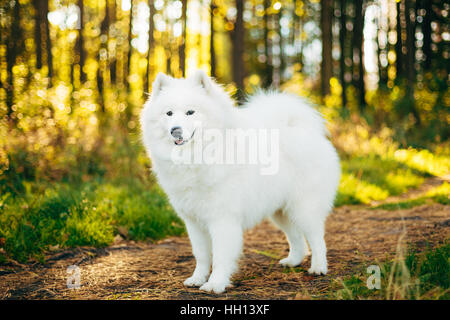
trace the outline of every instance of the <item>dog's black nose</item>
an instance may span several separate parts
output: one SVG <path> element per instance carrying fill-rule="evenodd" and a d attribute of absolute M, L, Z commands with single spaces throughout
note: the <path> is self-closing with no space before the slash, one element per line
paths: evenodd
<path fill-rule="evenodd" d="M 170 132 L 173 137 L 178 138 L 182 137 L 182 128 L 178 126 L 171 128 Z"/>

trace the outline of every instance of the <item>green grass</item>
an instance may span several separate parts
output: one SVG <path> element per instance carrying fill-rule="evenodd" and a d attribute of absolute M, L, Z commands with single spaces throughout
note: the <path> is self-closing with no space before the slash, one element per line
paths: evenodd
<path fill-rule="evenodd" d="M 406 256 L 398 254 L 395 259 L 387 261 L 380 266 L 381 274 L 381 289 L 368 289 L 366 282 L 368 275 L 363 272 L 347 277 L 340 281 L 333 281 L 329 295 L 330 298 L 339 299 L 441 299 L 446 300 L 450 299 L 450 243 L 446 243 L 433 249 L 427 247 L 424 252 L 419 253 L 414 249 L 410 249 Z"/>
<path fill-rule="evenodd" d="M 446 182 L 443 183 L 443 184 L 429 191 L 425 196 L 427 198 L 431 199 L 436 202 L 445 205 L 449 205 L 450 203 L 450 198 L 449 200 L 450 194 L 450 184 Z"/>
<path fill-rule="evenodd" d="M 347 204 L 368 204 L 372 201 L 377 200 L 383 200 L 390 196 L 403 193 L 412 188 L 416 188 L 422 184 L 425 178 L 433 176 L 442 176 L 450 172 L 450 157 L 445 153 L 438 153 L 434 154 L 427 150 L 417 150 L 412 148 L 393 150 L 378 149 L 374 147 L 370 147 L 370 152 L 366 154 L 342 154 L 341 158 L 342 176 L 337 196 L 335 202 L 336 206 Z M 450 189 L 447 185 L 434 196 L 427 197 L 439 203 L 448 204 L 448 197 L 450 193 Z M 413 205 L 404 203 L 403 206 Z"/>
<path fill-rule="evenodd" d="M 391 203 L 387 203 L 372 207 L 369 209 L 379 209 L 392 211 L 397 210 L 413 208 L 413 207 L 425 204 L 426 200 L 422 198 L 418 198 L 420 199 L 416 199 L 398 202 Z"/>
<path fill-rule="evenodd" d="M 403 163 L 390 159 L 386 159 L 376 155 L 369 156 L 349 157 L 342 157 L 341 165 L 342 169 L 342 176 L 335 204 L 337 206 L 348 204 L 367 204 L 374 200 L 383 200 L 389 196 L 401 194 L 411 188 L 417 187 L 423 182 L 425 177 L 429 176 L 428 172 L 410 168 Z"/>
<path fill-rule="evenodd" d="M 283 271 L 282 272 L 286 274 L 293 273 L 297 273 L 302 272 L 304 273 L 308 271 L 304 268 L 300 266 L 297 267 L 284 267 Z"/>
<path fill-rule="evenodd" d="M 370 209 L 395 210 L 407 209 L 411 208 L 428 203 L 436 202 L 445 205 L 449 205 L 450 203 L 449 197 L 450 193 L 450 183 L 444 182 L 443 184 L 437 187 L 432 189 L 422 196 L 417 198 L 398 202 L 387 203 L 372 207 Z"/>
<path fill-rule="evenodd" d="M 399 149 L 394 152 L 393 157 L 396 161 L 403 163 L 407 165 L 411 168 L 415 169 L 421 172 L 425 172 L 431 175 L 439 176 L 444 175 L 449 173 L 450 167 L 450 158 L 448 154 L 434 154 L 429 151 L 425 149 L 421 150 L 417 150 L 413 148 L 407 149 Z"/>
<path fill-rule="evenodd" d="M 136 181 L 132 184 L 95 181 L 75 186 L 66 184 L 55 184 L 41 192 L 35 185 L 28 184 L 26 193 L 20 197 L 3 197 L 0 206 L 0 237 L 4 243 L 3 248 L 11 258 L 24 262 L 31 258 L 43 262 L 43 254 L 51 246 L 69 247 L 84 246 L 94 246 L 99 247 L 111 244 L 120 227 L 127 230 L 129 238 L 134 240 L 155 239 L 160 239 L 170 235 L 181 235 L 184 231 L 183 224 L 177 217 L 169 205 L 165 195 L 156 185 L 147 188 Z"/>

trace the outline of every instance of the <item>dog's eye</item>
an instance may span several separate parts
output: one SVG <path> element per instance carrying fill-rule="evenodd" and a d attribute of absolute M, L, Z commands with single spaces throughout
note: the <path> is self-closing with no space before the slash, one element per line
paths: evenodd
<path fill-rule="evenodd" d="M 165 114 L 168 116 L 172 116 L 173 112 L 171 111 L 169 111 Z"/>
<path fill-rule="evenodd" d="M 186 113 L 186 115 L 191 115 L 195 113 L 195 111 L 193 110 L 188 110 Z"/>

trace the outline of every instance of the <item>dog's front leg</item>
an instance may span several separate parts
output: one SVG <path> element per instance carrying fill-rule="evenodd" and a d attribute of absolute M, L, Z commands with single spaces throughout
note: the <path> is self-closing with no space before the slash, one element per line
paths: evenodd
<path fill-rule="evenodd" d="M 242 250 L 243 234 L 240 224 L 230 221 L 222 220 L 220 221 L 216 221 L 209 225 L 209 229 L 212 242 L 213 263 L 212 272 L 207 283 L 201 286 L 200 290 L 217 293 L 221 293 L 225 291 L 225 288 L 231 285 L 230 280 L 231 275 L 237 268 L 238 260 Z"/>
<path fill-rule="evenodd" d="M 185 223 L 191 243 L 192 247 L 193 254 L 196 260 L 196 266 L 192 276 L 185 280 L 184 283 L 185 286 L 200 286 L 205 283 L 208 278 L 210 272 L 211 260 L 211 240 L 207 230 L 198 225 L 198 223 L 190 220 L 185 220 Z"/>

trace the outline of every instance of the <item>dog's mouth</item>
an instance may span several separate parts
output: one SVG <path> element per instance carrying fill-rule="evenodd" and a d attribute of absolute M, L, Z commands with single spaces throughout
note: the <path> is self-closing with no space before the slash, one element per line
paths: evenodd
<path fill-rule="evenodd" d="M 180 146 L 185 144 L 192 140 L 193 137 L 195 132 L 195 128 L 190 138 L 189 139 L 177 138 L 178 139 L 174 140 L 174 144 Z"/>

